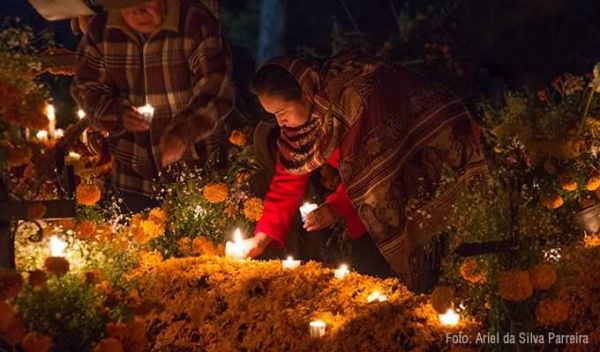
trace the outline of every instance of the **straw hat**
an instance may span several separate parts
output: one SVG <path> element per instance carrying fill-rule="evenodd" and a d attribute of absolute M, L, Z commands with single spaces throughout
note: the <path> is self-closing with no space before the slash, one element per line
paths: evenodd
<path fill-rule="evenodd" d="M 96 0 L 97 4 L 103 6 L 105 10 L 118 10 L 126 8 L 138 6 L 151 1 L 152 0 Z"/>

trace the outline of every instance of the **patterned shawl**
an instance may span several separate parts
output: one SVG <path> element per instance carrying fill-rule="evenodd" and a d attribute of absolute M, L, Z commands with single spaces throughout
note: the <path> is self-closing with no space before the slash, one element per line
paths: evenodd
<path fill-rule="evenodd" d="M 443 88 L 425 80 L 407 69 L 356 53 L 341 53 L 320 67 L 309 56 L 277 58 L 266 63 L 284 66 L 298 81 L 306 95 L 313 100 L 312 117 L 306 124 L 295 129 L 282 129 L 279 141 L 279 160 L 288 171 L 299 174 L 309 172 L 322 165 L 336 148 L 340 148 L 340 175 L 351 199 L 370 235 L 391 266 L 409 286 L 414 286 L 419 267 L 419 256 L 446 226 L 446 219 L 457 195 L 466 190 L 467 181 L 488 171 L 479 144 L 478 130 L 467 110 L 458 98 Z M 442 183 L 442 172 L 446 175 L 450 169 L 454 181 Z"/>

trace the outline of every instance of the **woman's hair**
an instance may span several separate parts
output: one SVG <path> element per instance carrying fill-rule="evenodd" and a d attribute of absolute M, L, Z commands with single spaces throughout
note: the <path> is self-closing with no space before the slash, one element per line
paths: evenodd
<path fill-rule="evenodd" d="M 279 97 L 287 101 L 294 100 L 301 100 L 303 96 L 303 91 L 296 79 L 292 76 L 290 72 L 280 65 L 272 64 L 261 67 L 255 75 L 251 84 L 251 90 L 254 95 L 269 95 Z"/>

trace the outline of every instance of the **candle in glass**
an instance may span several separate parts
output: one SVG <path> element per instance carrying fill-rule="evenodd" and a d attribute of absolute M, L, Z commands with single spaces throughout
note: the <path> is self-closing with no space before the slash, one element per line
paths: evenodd
<path fill-rule="evenodd" d="M 47 117 L 49 122 L 48 126 L 48 130 L 49 138 L 51 139 L 55 138 L 56 119 L 54 106 L 48 103 L 47 108 Z"/>
<path fill-rule="evenodd" d="M 287 259 L 282 261 L 282 268 L 285 269 L 294 269 L 300 266 L 301 262 L 300 260 L 294 260 L 292 256 L 288 256 Z"/>
<path fill-rule="evenodd" d="M 313 338 L 319 338 L 325 335 L 326 325 L 325 321 L 319 320 L 314 320 L 316 321 L 311 321 L 309 325 L 310 327 L 310 336 Z"/>
<path fill-rule="evenodd" d="M 239 259 L 245 259 L 246 255 L 246 251 L 240 229 L 236 229 L 234 236 L 234 242 L 228 241 L 227 240 L 226 245 L 225 252 L 227 257 Z"/>
<path fill-rule="evenodd" d="M 143 106 L 137 108 L 138 112 L 140 113 L 142 117 L 146 122 L 150 123 L 153 117 L 154 111 L 155 110 L 151 105 L 147 104 Z"/>
<path fill-rule="evenodd" d="M 447 326 L 457 326 L 460 320 L 460 315 L 455 312 L 451 307 L 447 312 L 443 314 L 439 314 L 439 320 L 442 325 Z"/>
<path fill-rule="evenodd" d="M 51 256 L 54 257 L 64 257 L 65 255 L 65 251 L 68 245 L 67 242 L 63 241 L 63 240 L 56 236 L 51 236 L 50 241 L 50 246 Z"/>
<path fill-rule="evenodd" d="M 87 131 L 87 127 L 82 133 L 81 137 L 81 141 L 83 144 L 87 144 L 88 140 Z M 80 120 L 84 118 L 85 118 L 86 114 L 85 113 L 82 109 L 79 109 L 77 114 Z"/>
<path fill-rule="evenodd" d="M 344 264 L 343 264 L 339 266 L 339 268 L 334 271 L 335 277 L 338 279 L 342 279 L 348 275 L 350 271 L 349 270 L 348 265 Z"/>
<path fill-rule="evenodd" d="M 302 222 L 305 222 L 308 214 L 318 208 L 318 206 L 317 204 L 305 202 L 299 209 L 300 211 Z"/>

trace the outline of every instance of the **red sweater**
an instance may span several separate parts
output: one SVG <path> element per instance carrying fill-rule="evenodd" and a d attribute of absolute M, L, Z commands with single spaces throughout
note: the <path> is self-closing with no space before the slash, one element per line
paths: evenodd
<path fill-rule="evenodd" d="M 271 181 L 269 190 L 264 201 L 264 212 L 255 229 L 255 233 L 262 232 L 271 238 L 274 244 L 281 247 L 285 242 L 286 237 L 291 227 L 295 214 L 298 210 L 305 194 L 310 174 L 300 175 L 289 174 L 277 161 L 275 173 Z M 327 197 L 327 202 L 335 214 L 345 220 L 351 239 L 358 239 L 366 233 L 366 229 L 360 219 L 346 192 L 344 184 L 340 183 L 334 192 Z M 335 168 L 339 168 L 339 162 L 340 154 L 338 148 L 326 162 Z"/>

